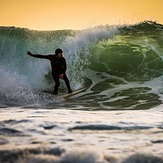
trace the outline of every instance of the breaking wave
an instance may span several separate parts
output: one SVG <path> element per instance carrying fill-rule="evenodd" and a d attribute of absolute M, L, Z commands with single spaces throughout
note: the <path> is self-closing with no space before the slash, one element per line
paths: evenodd
<path fill-rule="evenodd" d="M 28 29 L 24 29 L 12 27 L 0 27 L 0 54 L 1 58 L 0 63 L 0 73 L 1 77 L 0 82 L 0 98 L 1 104 L 14 103 L 20 105 L 24 103 L 48 102 L 54 102 L 58 101 L 49 95 L 41 93 L 44 90 L 49 90 L 53 89 L 53 83 L 50 72 L 50 66 L 49 61 L 31 58 L 25 54 L 27 50 L 37 54 L 53 54 L 55 49 L 59 47 L 63 49 L 65 58 L 67 59 L 68 68 L 67 73 L 73 89 L 77 89 L 81 87 L 87 87 L 87 91 L 81 94 L 75 102 L 84 104 L 87 107 L 95 109 L 143 109 L 148 109 L 161 104 L 163 99 L 162 95 L 163 91 L 162 87 L 163 79 L 163 25 L 148 21 L 146 21 L 135 25 L 115 26 L 101 26 L 80 31 L 67 30 L 55 31 L 33 31 Z M 61 91 L 66 91 L 64 84 L 62 82 Z"/>

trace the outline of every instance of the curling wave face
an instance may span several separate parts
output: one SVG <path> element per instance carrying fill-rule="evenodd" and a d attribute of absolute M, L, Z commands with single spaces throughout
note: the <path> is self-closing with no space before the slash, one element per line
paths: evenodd
<path fill-rule="evenodd" d="M 32 53 L 49 54 L 54 53 L 55 49 L 59 47 L 63 49 L 65 58 L 67 59 L 68 68 L 67 72 L 73 89 L 76 89 L 80 87 L 87 87 L 87 91 L 82 93 L 74 98 L 72 103 L 68 103 L 75 108 L 80 105 L 93 110 L 103 109 L 107 110 L 122 109 L 147 109 L 162 104 L 162 91 L 163 65 L 162 61 L 163 51 L 163 26 L 154 22 L 144 22 L 139 24 L 130 26 L 105 26 L 79 31 L 66 30 L 62 31 L 33 31 L 26 29 L 0 27 L 0 52 L 1 60 L 0 74 L 4 78 L 1 78 L 0 96 L 1 104 L 14 103 L 21 105 L 25 100 L 25 104 L 31 103 L 41 102 L 45 103 L 48 101 L 42 99 L 50 99 L 48 95 L 40 93 L 43 90 L 48 90 L 53 89 L 53 82 L 50 73 L 50 65 L 48 61 L 44 60 L 32 59 L 25 55 L 27 50 L 34 52 Z M 58 100 L 53 99 L 49 101 L 54 103 Z M 64 84 L 60 87 L 65 91 Z M 42 96 L 47 98 L 39 98 Z"/>

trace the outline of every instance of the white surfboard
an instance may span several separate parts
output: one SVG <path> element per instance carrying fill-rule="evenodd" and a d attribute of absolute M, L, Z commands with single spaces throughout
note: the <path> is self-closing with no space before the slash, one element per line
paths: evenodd
<path fill-rule="evenodd" d="M 86 90 L 86 88 L 83 88 L 76 90 L 71 93 L 63 94 L 64 95 L 59 95 L 59 97 L 65 98 L 65 99 L 75 95 Z"/>

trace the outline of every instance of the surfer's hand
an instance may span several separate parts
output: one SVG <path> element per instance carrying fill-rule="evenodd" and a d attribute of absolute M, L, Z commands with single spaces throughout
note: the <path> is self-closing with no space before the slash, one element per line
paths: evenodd
<path fill-rule="evenodd" d="M 64 78 L 64 74 L 60 74 L 59 77 L 63 79 Z"/>
<path fill-rule="evenodd" d="M 32 53 L 28 51 L 27 50 L 27 55 L 32 56 Z"/>

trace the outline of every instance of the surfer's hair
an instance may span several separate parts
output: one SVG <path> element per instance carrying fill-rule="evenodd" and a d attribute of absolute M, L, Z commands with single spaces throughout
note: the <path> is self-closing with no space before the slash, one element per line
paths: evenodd
<path fill-rule="evenodd" d="M 62 53 L 64 52 L 60 49 L 56 49 L 55 52 L 56 55 L 60 54 L 58 53 Z"/>

